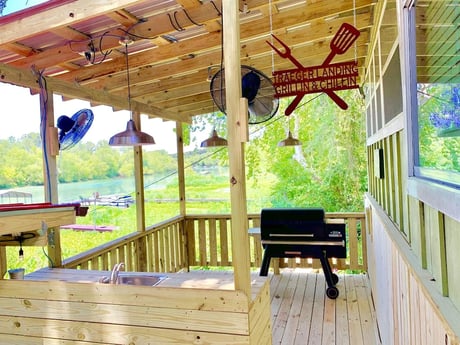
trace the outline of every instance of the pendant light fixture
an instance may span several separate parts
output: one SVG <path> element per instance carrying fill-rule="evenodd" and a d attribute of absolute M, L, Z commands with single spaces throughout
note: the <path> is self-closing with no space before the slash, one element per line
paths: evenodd
<path fill-rule="evenodd" d="M 301 141 L 293 137 L 291 132 L 289 129 L 288 134 L 288 135 L 286 139 L 280 141 L 278 144 L 279 147 L 290 146 L 297 146 L 302 145 Z"/>
<path fill-rule="evenodd" d="M 301 141 L 296 138 L 293 137 L 290 128 L 290 121 L 291 117 L 289 117 L 288 124 L 288 135 L 286 139 L 282 140 L 278 143 L 278 147 L 291 146 L 298 146 L 302 145 Z"/>
<path fill-rule="evenodd" d="M 127 76 L 128 92 L 128 103 L 130 115 L 130 119 L 127 123 L 126 130 L 116 134 L 110 138 L 109 143 L 110 146 L 137 146 L 155 144 L 153 137 L 148 134 L 141 131 L 137 130 L 135 123 L 133 119 L 133 113 L 131 107 L 131 101 L 130 78 L 128 58 L 128 45 L 132 41 L 127 37 L 123 42 L 125 46 L 125 56 Z"/>
<path fill-rule="evenodd" d="M 218 136 L 217 132 L 214 128 L 211 137 L 203 141 L 202 141 L 200 146 L 206 148 L 206 147 L 210 147 L 227 146 L 228 143 L 226 139 Z"/>

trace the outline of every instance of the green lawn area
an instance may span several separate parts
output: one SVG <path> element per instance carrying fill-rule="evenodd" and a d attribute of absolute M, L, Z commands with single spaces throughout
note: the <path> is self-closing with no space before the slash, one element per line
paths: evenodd
<path fill-rule="evenodd" d="M 108 206 L 97 206 L 91 205 L 86 216 L 77 218 L 78 224 L 116 226 L 117 230 L 110 232 L 78 231 L 67 229 L 61 229 L 61 245 L 63 259 L 68 258 L 85 251 L 133 232 L 136 230 L 136 209 L 135 205 L 125 208 L 120 208 Z M 230 214 L 230 192 L 227 176 L 199 175 L 195 174 L 186 187 L 187 209 L 187 214 Z M 178 215 L 179 211 L 178 192 L 177 182 L 173 182 L 161 189 L 149 190 L 145 191 L 146 207 L 146 222 L 147 226 L 155 224 Z M 48 266 L 47 247 L 24 247 L 24 259 L 20 260 L 18 253 L 19 247 L 7 247 L 8 269 L 22 267 L 26 268 L 26 274 L 39 268 Z M 251 181 L 247 187 L 248 213 L 258 213 L 262 207 L 269 206 L 270 194 L 270 181 Z"/>

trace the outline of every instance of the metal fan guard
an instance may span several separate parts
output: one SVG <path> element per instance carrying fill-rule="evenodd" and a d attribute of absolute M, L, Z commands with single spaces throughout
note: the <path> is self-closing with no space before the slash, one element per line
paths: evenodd
<path fill-rule="evenodd" d="M 59 141 L 60 150 L 65 150 L 69 149 L 77 144 L 85 135 L 91 126 L 93 121 L 94 117 L 92 110 L 88 109 L 82 109 L 73 115 L 71 119 L 75 122 L 73 127 L 60 138 Z M 83 114 L 87 116 L 83 123 L 79 123 L 79 117 Z"/>
<path fill-rule="evenodd" d="M 261 86 L 259 90 L 267 89 L 268 85 L 271 90 L 270 94 L 260 95 L 256 95 L 256 102 L 261 98 L 271 97 L 272 105 L 270 111 L 261 115 L 251 111 L 251 104 L 248 113 L 248 124 L 257 124 L 270 120 L 276 113 L 279 106 L 279 100 L 273 96 L 275 92 L 272 82 L 265 74 L 258 70 L 249 66 L 241 65 L 241 75 L 242 77 L 251 71 L 257 74 L 261 77 Z M 226 114 L 225 83 L 224 67 L 214 74 L 211 80 L 210 89 L 211 96 L 214 102 L 220 111 Z"/>

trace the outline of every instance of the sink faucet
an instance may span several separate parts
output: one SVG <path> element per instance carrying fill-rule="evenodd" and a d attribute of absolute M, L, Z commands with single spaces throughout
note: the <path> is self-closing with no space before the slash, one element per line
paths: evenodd
<path fill-rule="evenodd" d="M 122 262 L 119 263 L 114 265 L 114 267 L 113 267 L 110 279 L 110 283 L 112 284 L 116 284 L 118 280 L 119 271 L 125 267 L 125 264 Z"/>

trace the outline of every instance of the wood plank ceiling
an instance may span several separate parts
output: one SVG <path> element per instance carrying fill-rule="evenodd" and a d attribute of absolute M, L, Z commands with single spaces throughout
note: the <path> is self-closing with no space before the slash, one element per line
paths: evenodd
<path fill-rule="evenodd" d="M 34 92 L 38 91 L 38 75 L 44 75 L 48 89 L 67 98 L 89 100 L 92 105 L 103 104 L 111 106 L 116 110 L 128 108 L 126 64 L 124 38 L 134 41 L 128 46 L 132 109 L 153 117 L 190 123 L 192 116 L 208 113 L 215 110 L 209 90 L 209 78 L 219 70 L 222 62 L 222 49 L 221 0 L 129 0 L 107 1 L 81 0 L 51 0 L 35 7 L 0 18 L 0 81 L 28 87 Z M 256 68 L 271 77 L 271 71 L 295 67 L 289 61 L 274 54 L 266 42 L 272 32 L 290 47 L 294 56 L 305 66 L 320 65 L 330 51 L 330 41 L 342 23 L 347 22 L 356 26 L 362 32 L 354 48 L 335 58 L 334 62 L 357 59 L 362 77 L 364 64 L 368 51 L 374 12 L 375 0 L 240 0 L 241 44 L 241 63 Z"/>

